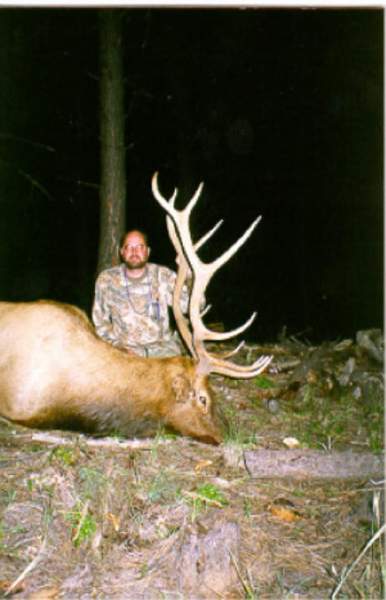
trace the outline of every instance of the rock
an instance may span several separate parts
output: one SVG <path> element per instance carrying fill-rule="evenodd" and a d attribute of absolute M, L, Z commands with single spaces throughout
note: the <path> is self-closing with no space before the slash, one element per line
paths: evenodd
<path fill-rule="evenodd" d="M 365 371 L 358 371 L 353 372 L 352 378 L 352 382 L 355 387 L 354 389 L 359 388 L 361 393 L 357 392 L 358 396 L 357 397 L 363 398 L 363 401 L 370 406 L 377 406 L 383 404 L 384 392 L 384 386 L 382 374 L 376 374 Z"/>
<path fill-rule="evenodd" d="M 375 360 L 380 363 L 383 363 L 384 359 L 384 344 L 382 331 L 379 329 L 370 329 L 368 330 L 358 331 L 356 335 L 356 341 L 359 347 L 367 351 L 368 354 Z"/>
<path fill-rule="evenodd" d="M 278 400 L 274 398 L 270 398 L 272 399 L 265 399 L 263 402 L 264 406 L 268 409 L 268 411 L 274 414 L 280 411 L 280 405 Z"/>
<path fill-rule="evenodd" d="M 353 372 L 355 368 L 356 364 L 355 358 L 351 357 L 350 357 L 345 364 L 342 371 L 337 377 L 338 382 L 342 386 L 347 386 L 349 383 Z"/>

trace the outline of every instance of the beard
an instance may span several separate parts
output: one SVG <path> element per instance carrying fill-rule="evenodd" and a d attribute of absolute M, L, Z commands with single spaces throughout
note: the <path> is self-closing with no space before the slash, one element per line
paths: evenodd
<path fill-rule="evenodd" d="M 132 260 L 128 259 L 124 261 L 126 266 L 128 270 L 132 270 L 141 269 L 145 267 L 147 263 L 147 259 L 141 259 L 137 258 Z"/>

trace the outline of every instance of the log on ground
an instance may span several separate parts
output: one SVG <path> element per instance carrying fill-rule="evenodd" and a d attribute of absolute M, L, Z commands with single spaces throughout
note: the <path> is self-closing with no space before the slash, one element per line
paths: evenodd
<path fill-rule="evenodd" d="M 244 456 L 246 469 L 252 477 L 261 478 L 286 477 L 298 479 L 347 479 L 384 478 L 384 456 L 370 453 L 355 453 L 350 451 L 334 452 L 330 453 L 313 450 L 303 450 L 298 449 L 281 451 L 273 450 L 245 451 Z"/>

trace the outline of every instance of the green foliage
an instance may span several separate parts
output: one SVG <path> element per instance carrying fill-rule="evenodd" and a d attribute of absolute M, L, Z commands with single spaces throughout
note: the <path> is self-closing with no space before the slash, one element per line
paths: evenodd
<path fill-rule="evenodd" d="M 145 577 L 148 573 L 150 569 L 150 568 L 148 563 L 143 563 L 140 568 L 139 580 Z"/>
<path fill-rule="evenodd" d="M 378 453 L 383 452 L 384 446 L 384 413 L 383 398 L 382 401 L 369 406 L 365 413 L 366 420 L 365 421 L 365 426 L 368 433 L 369 445 L 371 451 Z"/>
<path fill-rule="evenodd" d="M 370 450 L 375 453 L 382 453 L 384 448 L 383 435 L 383 430 L 382 426 L 378 427 L 373 425 L 373 429 L 369 431 L 369 442 Z"/>
<path fill-rule="evenodd" d="M 11 547 L 7 545 L 5 540 L 6 538 L 4 529 L 4 525 L 2 521 L 0 521 L 0 556 L 4 555 L 8 559 L 15 558 L 13 559 L 18 559 L 19 557 L 19 550 L 15 548 L 11 548 Z"/>
<path fill-rule="evenodd" d="M 77 547 L 81 545 L 84 542 L 88 540 L 95 534 L 97 526 L 94 517 L 89 512 L 89 508 L 88 503 L 84 504 L 78 503 L 76 508 L 65 515 L 65 519 L 70 523 L 72 530 L 72 543 Z"/>
<path fill-rule="evenodd" d="M 194 492 L 186 493 L 188 492 L 182 494 L 192 507 L 192 522 L 196 519 L 197 515 L 209 506 L 213 506 L 218 508 L 222 508 L 229 504 L 227 499 L 219 488 L 213 484 L 209 483 L 205 483 L 198 486 Z"/>
<path fill-rule="evenodd" d="M 325 395 L 325 391 L 316 385 L 306 383 L 302 388 L 297 400 L 296 410 L 290 414 L 281 413 L 282 422 L 287 421 L 290 428 L 298 430 L 297 437 L 303 446 L 331 449 L 339 449 L 339 446 L 345 446 L 360 439 L 366 444 L 363 438 L 366 433 L 367 444 L 372 452 L 381 452 L 383 448 L 383 404 L 377 403 L 366 405 L 362 397 L 356 398 L 350 390 L 337 394 L 333 398 Z"/>
<path fill-rule="evenodd" d="M 109 432 L 109 437 L 119 441 L 126 439 L 126 437 L 123 432 L 122 432 L 118 429 L 114 429 Z"/>
<path fill-rule="evenodd" d="M 73 448 L 63 446 L 59 446 L 52 450 L 50 458 L 53 461 L 57 461 L 61 463 L 66 466 L 70 466 L 76 464 L 76 454 Z"/>
<path fill-rule="evenodd" d="M 155 476 L 150 485 L 147 491 L 147 496 L 148 500 L 152 503 L 159 502 L 173 502 L 178 494 L 178 490 L 176 482 L 171 478 L 170 478 L 166 472 L 162 470 L 162 471 Z"/>
<path fill-rule="evenodd" d="M 205 502 L 209 501 L 217 503 L 223 506 L 227 505 L 229 503 L 222 493 L 218 488 L 218 487 L 210 483 L 206 483 L 199 486 L 196 491 L 197 495 Z"/>
<path fill-rule="evenodd" d="M 258 375 L 257 377 L 253 379 L 254 382 L 256 386 L 257 387 L 261 389 L 270 389 L 275 387 L 275 383 L 270 379 L 264 375 Z"/>
<path fill-rule="evenodd" d="M 81 481 L 82 489 L 83 494 L 85 498 L 94 499 L 97 495 L 99 490 L 102 486 L 104 488 L 108 482 L 107 478 L 100 470 L 86 467 L 81 467 L 79 470 L 79 476 Z"/>
<path fill-rule="evenodd" d="M 245 517 L 249 519 L 251 517 L 252 511 L 252 505 L 251 501 L 247 498 L 246 497 L 243 501 L 243 512 Z"/>
<path fill-rule="evenodd" d="M 226 426 L 224 434 L 224 443 L 232 444 L 253 446 L 256 445 L 257 439 L 256 433 L 250 431 L 250 423 L 244 425 L 241 420 L 239 414 L 233 406 L 228 406 L 224 408 L 224 414 L 226 418 Z"/>
<path fill-rule="evenodd" d="M 16 500 L 17 492 L 16 490 L 1 490 L 0 495 L 0 501 L 1 503 L 5 503 L 7 505 L 15 501 Z"/>
<path fill-rule="evenodd" d="M 174 440 L 178 438 L 177 434 L 169 430 L 168 427 L 163 424 L 159 424 L 155 438 L 158 442 L 161 440 Z"/>

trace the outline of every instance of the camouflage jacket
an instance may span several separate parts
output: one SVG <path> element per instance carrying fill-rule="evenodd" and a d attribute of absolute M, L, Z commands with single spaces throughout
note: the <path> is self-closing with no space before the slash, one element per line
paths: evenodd
<path fill-rule="evenodd" d="M 129 278 L 124 264 L 102 271 L 96 281 L 92 318 L 98 335 L 115 346 L 131 349 L 138 354 L 145 356 L 166 356 L 180 354 L 182 350 L 182 346 L 177 334 L 170 329 L 169 314 L 168 307 L 172 305 L 173 292 L 176 276 L 175 272 L 164 266 L 148 263 L 144 274 L 140 279 Z M 188 289 L 184 288 L 181 300 L 181 309 L 186 313 L 188 306 Z"/>

